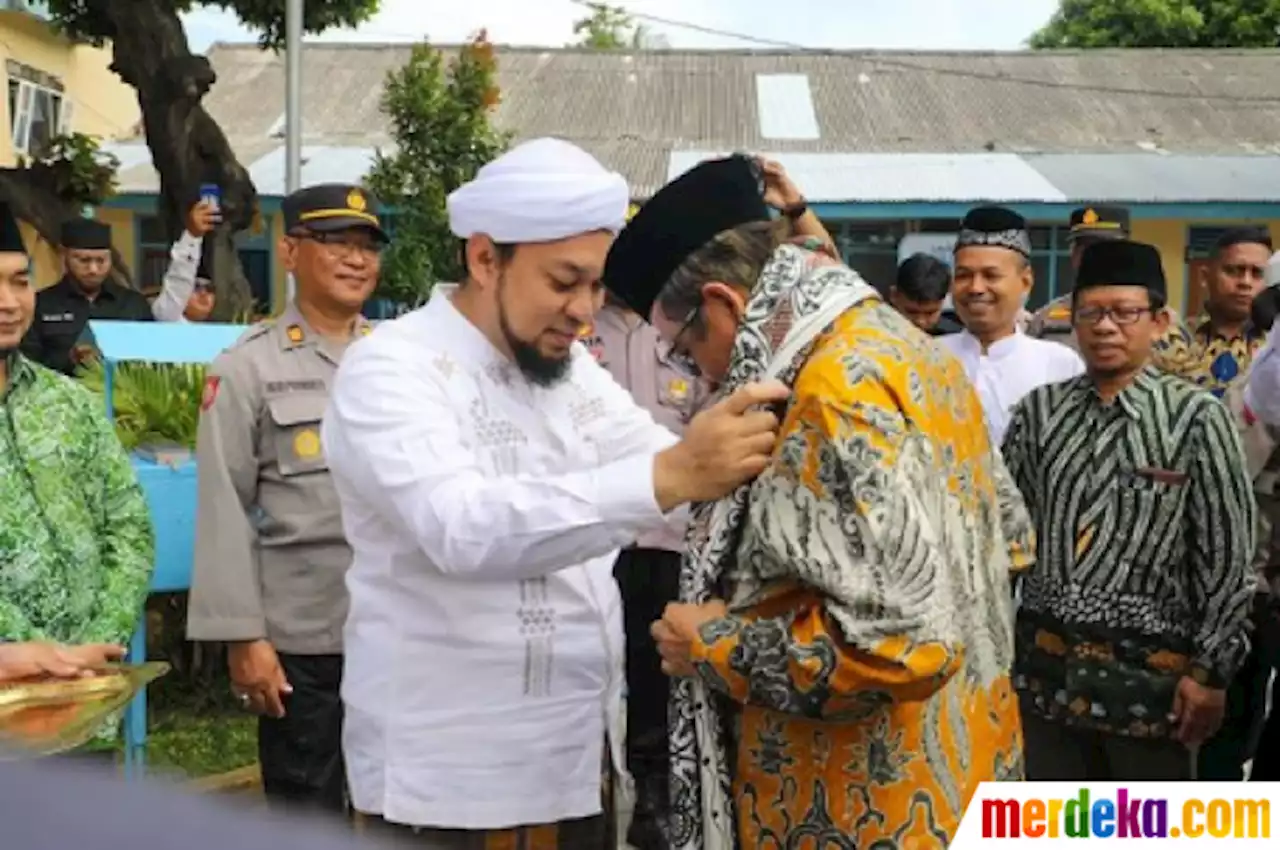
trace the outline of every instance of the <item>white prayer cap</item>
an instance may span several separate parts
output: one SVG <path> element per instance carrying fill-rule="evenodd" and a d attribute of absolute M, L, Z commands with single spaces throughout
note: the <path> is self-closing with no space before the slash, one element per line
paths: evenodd
<path fill-rule="evenodd" d="M 555 138 L 540 138 L 521 144 L 481 168 L 473 181 L 452 192 L 447 200 L 451 231 L 463 239 L 482 233 L 499 243 L 515 244 L 553 241 L 599 230 L 617 233 L 624 227 L 630 200 L 626 181 L 619 173 L 611 172 L 589 154 L 572 144 Z"/>

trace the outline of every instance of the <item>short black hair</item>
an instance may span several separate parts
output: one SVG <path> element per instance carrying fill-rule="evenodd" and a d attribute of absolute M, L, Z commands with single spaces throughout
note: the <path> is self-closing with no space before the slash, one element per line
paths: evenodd
<path fill-rule="evenodd" d="M 931 302 L 944 300 L 949 290 L 951 281 L 951 271 L 945 263 L 928 254 L 916 253 L 905 260 L 898 268 L 895 285 L 895 289 L 908 299 L 918 302 Z"/>
<path fill-rule="evenodd" d="M 1229 228 L 1222 233 L 1215 242 L 1212 255 L 1216 260 L 1226 249 L 1239 244 L 1258 244 L 1266 247 L 1268 251 L 1273 250 L 1273 245 L 1269 230 L 1265 227 L 1255 226 Z"/>

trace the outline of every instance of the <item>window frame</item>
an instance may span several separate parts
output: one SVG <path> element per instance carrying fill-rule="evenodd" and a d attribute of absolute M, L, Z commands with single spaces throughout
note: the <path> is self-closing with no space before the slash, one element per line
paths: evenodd
<path fill-rule="evenodd" d="M 74 109 L 72 102 L 66 92 L 10 73 L 8 84 L 17 87 L 10 110 L 10 135 L 14 154 L 21 156 L 32 156 L 31 145 L 31 131 L 34 125 L 34 109 L 37 95 L 42 93 L 50 98 L 53 126 L 48 138 L 53 139 L 67 132 Z"/>

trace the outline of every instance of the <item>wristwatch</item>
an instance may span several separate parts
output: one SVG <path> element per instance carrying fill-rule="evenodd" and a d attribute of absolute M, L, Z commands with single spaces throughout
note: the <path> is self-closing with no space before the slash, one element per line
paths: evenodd
<path fill-rule="evenodd" d="M 803 216 L 808 210 L 807 202 L 803 199 L 785 207 L 781 210 L 781 214 L 785 217 L 794 221 Z"/>

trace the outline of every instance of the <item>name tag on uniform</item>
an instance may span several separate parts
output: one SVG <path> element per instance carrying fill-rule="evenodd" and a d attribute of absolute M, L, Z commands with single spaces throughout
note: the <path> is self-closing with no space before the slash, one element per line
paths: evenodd
<path fill-rule="evenodd" d="M 324 391 L 325 385 L 323 380 L 311 379 L 309 380 L 295 380 L 267 382 L 265 386 L 267 393 L 272 394 L 295 392 L 305 392 Z"/>
<path fill-rule="evenodd" d="M 68 313 L 54 314 L 42 314 L 41 319 L 44 322 L 62 322 L 73 321 L 75 317 L 73 313 L 67 312 Z"/>

